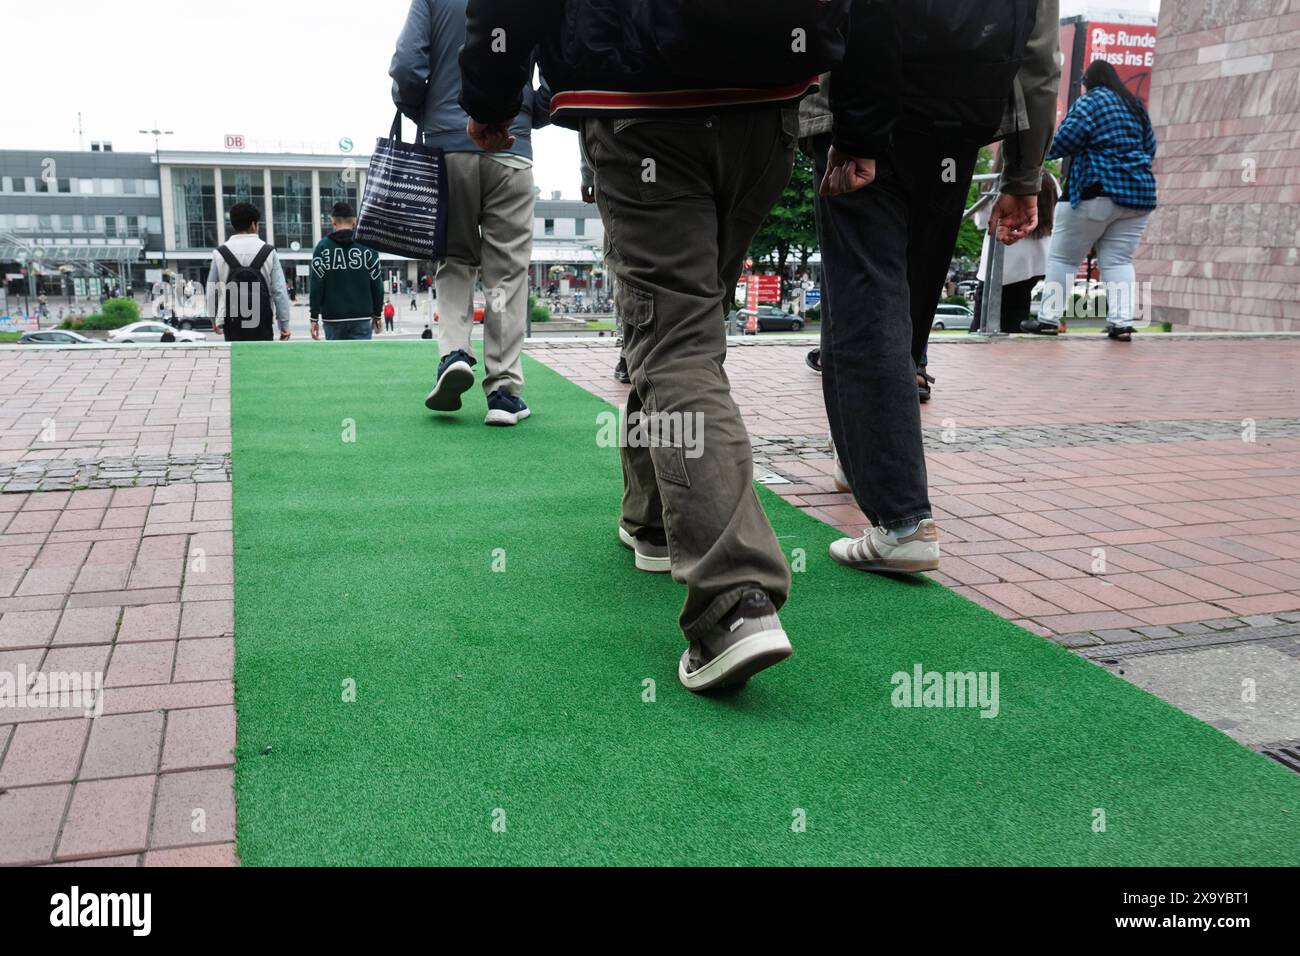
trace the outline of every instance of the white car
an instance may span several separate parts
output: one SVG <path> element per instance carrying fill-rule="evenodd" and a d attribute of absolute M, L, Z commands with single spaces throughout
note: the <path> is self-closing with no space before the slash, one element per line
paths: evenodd
<path fill-rule="evenodd" d="M 108 341 L 123 344 L 146 343 L 159 343 L 165 333 L 172 333 L 177 343 L 189 343 L 206 341 L 206 335 L 192 331 L 178 330 L 158 321 L 142 321 L 111 331 L 108 336 Z"/>
<path fill-rule="evenodd" d="M 934 318 L 932 328 L 937 331 L 950 330 L 969 330 L 974 319 L 974 314 L 972 310 L 964 306 L 944 303 L 938 306 Z"/>
<path fill-rule="evenodd" d="M 49 331 L 28 332 L 23 334 L 18 344 L 43 345 L 88 345 L 92 346 L 98 344 L 93 340 L 76 332 L 67 330 L 47 330 Z"/>

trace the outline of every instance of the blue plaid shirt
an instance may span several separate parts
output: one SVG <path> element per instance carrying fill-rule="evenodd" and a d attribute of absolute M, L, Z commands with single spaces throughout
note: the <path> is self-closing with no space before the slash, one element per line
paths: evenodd
<path fill-rule="evenodd" d="M 1088 190 L 1107 196 L 1121 206 L 1150 209 L 1157 205 L 1157 189 L 1152 167 L 1157 147 L 1153 128 L 1144 111 L 1139 117 L 1113 90 L 1103 87 L 1090 91 L 1076 101 L 1057 130 L 1048 159 L 1071 157 L 1068 186 L 1068 197 L 1072 207 L 1077 207 Z"/>

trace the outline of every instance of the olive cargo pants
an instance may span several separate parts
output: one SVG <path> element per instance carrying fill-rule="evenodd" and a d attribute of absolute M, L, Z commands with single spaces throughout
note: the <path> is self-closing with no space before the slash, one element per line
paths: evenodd
<path fill-rule="evenodd" d="M 630 533 L 663 526 L 669 543 L 674 579 L 688 587 L 680 624 L 689 641 L 703 636 L 732 609 L 746 589 L 761 588 L 779 608 L 790 594 L 790 568 L 754 491 L 752 447 L 724 369 L 727 347 L 724 321 L 753 238 L 789 181 L 798 126 L 794 109 L 765 108 L 713 114 L 669 114 L 644 118 L 593 118 L 583 121 L 582 145 L 595 173 L 596 195 L 607 236 L 608 264 L 618 281 L 617 298 L 632 386 L 625 415 L 631 434 L 639 420 L 657 440 L 623 441 L 624 498 L 621 523 Z"/>

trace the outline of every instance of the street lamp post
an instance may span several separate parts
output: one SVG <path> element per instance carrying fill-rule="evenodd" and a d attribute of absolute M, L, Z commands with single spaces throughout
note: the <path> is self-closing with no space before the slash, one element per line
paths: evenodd
<path fill-rule="evenodd" d="M 150 135 L 154 137 L 155 141 L 155 151 L 156 157 L 159 152 L 160 146 L 160 138 L 164 136 L 169 136 L 174 135 L 174 131 L 166 131 L 155 128 L 153 129 L 142 129 L 138 131 L 141 135 Z"/>

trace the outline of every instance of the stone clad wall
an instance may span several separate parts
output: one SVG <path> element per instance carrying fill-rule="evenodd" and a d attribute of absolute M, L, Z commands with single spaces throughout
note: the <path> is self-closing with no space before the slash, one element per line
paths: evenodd
<path fill-rule="evenodd" d="M 1151 319 L 1189 328 L 1243 331 L 1300 331 L 1300 93 L 1300 0 L 1163 0 L 1150 107 L 1160 147 L 1156 166 L 1162 206 L 1153 217 L 1137 262 L 1139 281 L 1151 281 Z"/>

